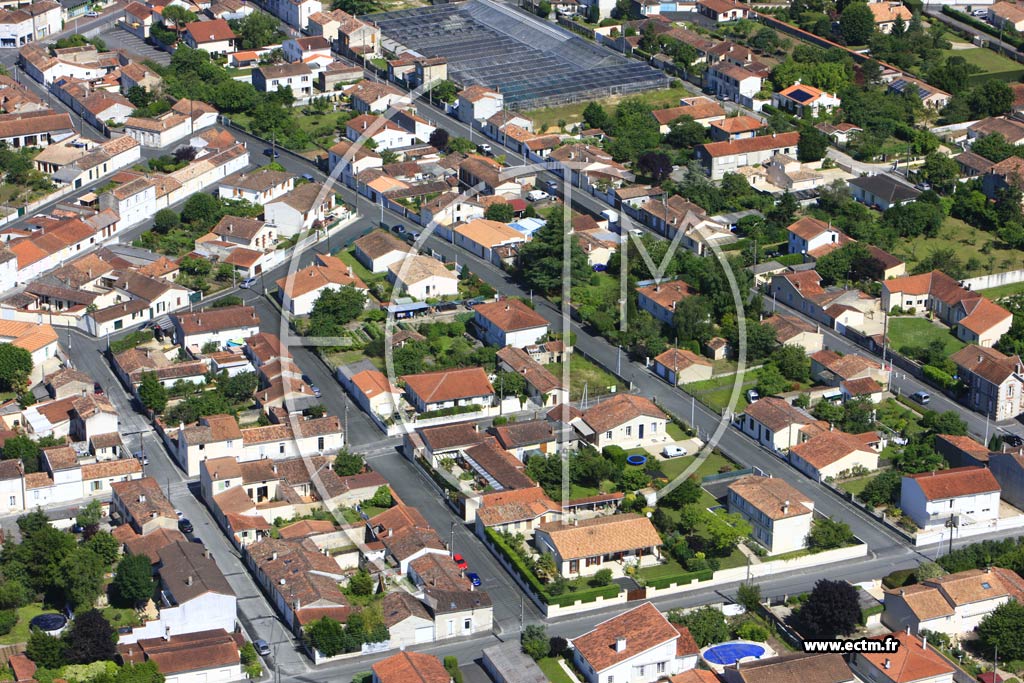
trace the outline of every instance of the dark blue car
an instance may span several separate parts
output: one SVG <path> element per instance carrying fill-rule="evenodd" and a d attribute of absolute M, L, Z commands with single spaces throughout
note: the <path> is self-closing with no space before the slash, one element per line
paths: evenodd
<path fill-rule="evenodd" d="M 465 575 L 471 582 L 474 587 L 479 587 L 481 584 L 481 580 L 478 574 L 470 572 Z"/>

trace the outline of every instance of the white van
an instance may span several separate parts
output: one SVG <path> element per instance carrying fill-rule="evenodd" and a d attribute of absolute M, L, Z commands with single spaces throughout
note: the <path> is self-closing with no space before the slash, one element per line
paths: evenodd
<path fill-rule="evenodd" d="M 600 215 L 605 218 L 608 222 L 610 227 L 618 224 L 620 219 L 619 213 L 614 210 L 608 209 L 601 211 Z"/>
<path fill-rule="evenodd" d="M 540 201 L 546 199 L 548 199 L 550 195 L 548 193 L 541 190 L 532 190 L 526 194 L 526 199 L 532 202 Z"/>

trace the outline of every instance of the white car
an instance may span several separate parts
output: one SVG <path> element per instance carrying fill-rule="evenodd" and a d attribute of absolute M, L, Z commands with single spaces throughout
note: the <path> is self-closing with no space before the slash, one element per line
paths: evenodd
<path fill-rule="evenodd" d="M 989 10 L 983 9 L 977 9 L 971 12 L 972 16 L 978 17 L 982 17 L 987 16 Z"/>
<path fill-rule="evenodd" d="M 542 201 L 549 198 L 550 196 L 548 193 L 541 190 L 532 190 L 526 194 L 526 199 L 532 202 Z"/>
<path fill-rule="evenodd" d="M 662 449 L 661 454 L 666 458 L 671 458 L 685 456 L 686 454 L 685 449 L 679 446 L 667 446 Z"/>

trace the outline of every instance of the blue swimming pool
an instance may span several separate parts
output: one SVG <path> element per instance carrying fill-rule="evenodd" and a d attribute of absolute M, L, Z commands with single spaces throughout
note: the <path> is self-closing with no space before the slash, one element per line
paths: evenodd
<path fill-rule="evenodd" d="M 765 648 L 761 645 L 755 643 L 743 641 L 732 641 L 710 647 L 703 652 L 704 659 L 710 663 L 724 666 L 733 664 L 737 661 L 748 657 L 761 658 L 765 653 Z"/>

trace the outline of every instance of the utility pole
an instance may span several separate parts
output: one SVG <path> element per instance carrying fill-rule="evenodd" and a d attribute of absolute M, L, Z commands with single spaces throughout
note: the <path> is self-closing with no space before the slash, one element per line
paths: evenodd
<path fill-rule="evenodd" d="M 451 523 L 451 531 L 450 529 L 451 539 L 449 549 L 450 554 L 454 557 L 454 540 L 456 523 L 453 520 Z"/>
<path fill-rule="evenodd" d="M 621 377 L 621 349 L 622 351 L 621 345 L 617 345 L 617 351 L 616 374 Z"/>

